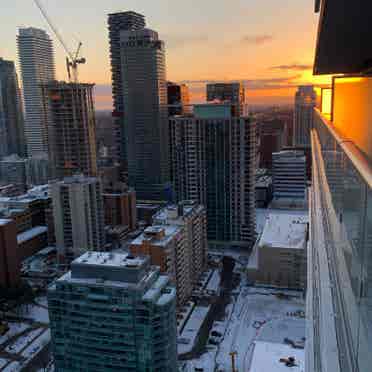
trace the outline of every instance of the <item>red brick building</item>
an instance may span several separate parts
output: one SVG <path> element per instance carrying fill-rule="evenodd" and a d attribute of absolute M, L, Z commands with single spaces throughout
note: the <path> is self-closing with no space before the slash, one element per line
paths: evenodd
<path fill-rule="evenodd" d="M 18 256 L 17 237 L 17 227 L 16 223 L 12 220 L 8 219 L 0 219 L 0 287 L 10 288 L 14 288 L 20 285 L 21 280 L 20 273 L 20 261 Z"/>

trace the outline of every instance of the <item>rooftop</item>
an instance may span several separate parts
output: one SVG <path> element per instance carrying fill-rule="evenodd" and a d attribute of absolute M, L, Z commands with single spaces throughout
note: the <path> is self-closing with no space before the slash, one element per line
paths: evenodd
<path fill-rule="evenodd" d="M 102 252 L 96 252 L 91 251 L 87 252 L 78 258 L 73 261 L 73 264 L 79 264 L 101 266 L 122 268 L 120 267 L 131 267 L 140 266 L 146 262 L 146 258 L 142 257 L 134 257 L 129 254 L 125 253 L 119 254 L 120 253 Z"/>
<path fill-rule="evenodd" d="M 263 175 L 265 176 L 259 176 L 256 180 L 256 187 L 267 187 L 271 185 L 272 183 L 272 177 L 267 175 Z"/>
<path fill-rule="evenodd" d="M 35 237 L 41 234 L 46 233 L 47 233 L 47 227 L 45 226 L 36 226 L 17 235 L 17 240 L 18 244 L 24 243 L 26 241 L 30 240 Z"/>
<path fill-rule="evenodd" d="M 306 158 L 304 152 L 300 150 L 284 150 L 279 152 L 275 152 L 271 155 L 273 155 L 273 160 L 279 160 L 282 158 L 297 158 L 302 160 L 306 160 Z"/>
<path fill-rule="evenodd" d="M 119 286 L 121 287 L 136 286 L 147 280 L 150 274 L 155 272 L 156 268 L 151 268 L 149 257 L 145 256 L 141 257 L 135 257 L 127 253 L 100 252 L 98 251 L 88 251 L 71 263 L 71 271 L 58 280 L 63 281 L 90 284 L 98 284 L 108 286 Z"/>
<path fill-rule="evenodd" d="M 304 349 L 295 349 L 288 345 L 284 344 L 259 341 L 254 342 L 254 350 L 250 368 L 250 372 L 304 372 L 305 370 L 305 353 Z M 291 367 L 286 366 L 285 362 L 279 360 L 288 358 L 293 356 L 295 365 Z"/>
<path fill-rule="evenodd" d="M 169 222 L 175 223 L 176 222 L 182 222 L 184 216 L 191 212 L 195 209 L 201 208 L 201 205 L 199 205 L 190 201 L 189 203 L 185 203 L 180 205 L 170 205 L 165 207 L 160 210 L 153 216 L 153 220 L 157 223 L 165 224 Z"/>
<path fill-rule="evenodd" d="M 152 245 L 161 246 L 166 246 L 174 237 L 177 233 L 181 231 L 181 228 L 175 225 L 154 225 L 146 228 L 144 232 L 141 235 L 131 242 L 131 244 L 136 245 L 141 245 L 145 241 L 149 240 L 150 234 L 155 234 L 151 242 Z M 158 234 L 163 230 L 165 235 L 159 238 L 158 239 Z"/>
<path fill-rule="evenodd" d="M 302 216 L 293 214 L 289 213 L 271 214 L 267 217 L 265 225 L 259 242 L 259 246 L 265 246 L 283 248 L 291 248 L 300 249 L 304 247 L 306 238 L 307 228 L 308 216 Z"/>
<path fill-rule="evenodd" d="M 0 226 L 6 225 L 7 224 L 13 221 L 10 219 L 0 219 Z"/>
<path fill-rule="evenodd" d="M 62 180 L 55 183 L 60 185 L 67 184 L 65 185 L 73 184 L 94 183 L 98 181 L 98 179 L 94 177 L 90 177 L 79 174 L 80 175 L 75 175 L 70 177 L 66 177 Z"/>

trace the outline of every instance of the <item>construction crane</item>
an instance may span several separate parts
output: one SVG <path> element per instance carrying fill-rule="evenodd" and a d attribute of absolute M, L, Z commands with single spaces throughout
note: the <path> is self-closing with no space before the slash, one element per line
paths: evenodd
<path fill-rule="evenodd" d="M 81 50 L 82 44 L 83 43 L 79 42 L 76 52 L 73 54 L 69 49 L 63 39 L 61 35 L 51 20 L 46 11 L 39 0 L 34 0 L 34 2 L 39 9 L 45 19 L 67 54 L 66 59 L 66 66 L 67 70 L 68 78 L 70 82 L 72 81 L 76 83 L 78 82 L 78 64 L 86 64 L 86 60 L 83 56 L 79 58 L 79 54 Z M 71 80 L 71 75 L 73 76 Z M 72 75 L 71 73 L 72 69 Z"/>

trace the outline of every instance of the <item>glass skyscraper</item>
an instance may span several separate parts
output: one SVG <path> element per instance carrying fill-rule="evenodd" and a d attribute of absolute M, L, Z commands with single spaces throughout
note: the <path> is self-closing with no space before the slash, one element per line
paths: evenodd
<path fill-rule="evenodd" d="M 124 104 L 125 137 L 128 166 L 128 184 L 136 189 L 137 199 L 160 200 L 165 198 L 170 179 L 168 150 L 168 116 L 164 42 L 158 38 L 158 32 L 148 29 L 121 31 L 121 54 L 122 88 Z"/>
<path fill-rule="evenodd" d="M 55 69 L 53 44 L 48 34 L 43 30 L 31 27 L 27 28 L 20 28 L 17 38 L 19 59 L 21 69 L 26 116 L 25 125 L 25 132 L 27 144 L 28 157 L 41 152 L 48 152 L 48 135 L 43 118 L 43 112 L 41 84 L 46 83 L 55 79 Z"/>

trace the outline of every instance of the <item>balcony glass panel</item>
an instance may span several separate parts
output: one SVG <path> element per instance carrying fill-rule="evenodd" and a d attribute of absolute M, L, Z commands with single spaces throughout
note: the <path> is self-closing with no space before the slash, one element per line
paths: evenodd
<path fill-rule="evenodd" d="M 343 371 L 368 371 L 372 363 L 372 217 L 372 191 L 367 180 L 361 175 L 356 166 L 358 156 L 353 157 L 353 152 L 345 151 L 345 141 L 341 138 L 335 138 L 335 132 L 329 129 L 331 124 L 317 112 L 314 117 L 314 127 L 320 146 L 319 162 L 321 170 L 320 188 L 323 195 L 321 208 L 326 208 L 326 219 L 323 223 L 328 247 L 328 259 L 331 267 L 334 272 L 334 281 L 337 294 L 333 300 L 335 312 L 335 320 L 340 359 L 340 365 Z M 350 363 L 346 361 L 345 352 L 350 353 Z M 315 147 L 313 151 L 318 152 Z"/>

